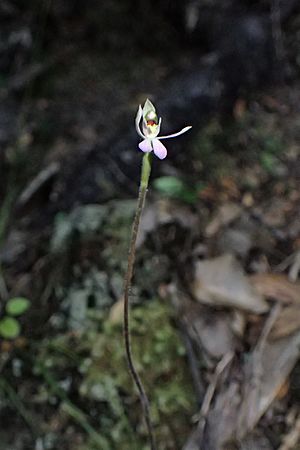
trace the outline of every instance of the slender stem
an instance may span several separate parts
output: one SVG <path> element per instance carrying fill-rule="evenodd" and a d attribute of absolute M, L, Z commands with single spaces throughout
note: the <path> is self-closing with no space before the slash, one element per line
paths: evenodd
<path fill-rule="evenodd" d="M 124 337 L 127 360 L 131 376 L 137 388 L 142 406 L 145 420 L 149 436 L 151 450 L 157 450 L 153 429 L 150 412 L 149 401 L 140 377 L 134 365 L 131 347 L 130 322 L 129 319 L 129 299 L 134 267 L 136 247 L 136 243 L 141 216 L 144 206 L 151 169 L 151 153 L 145 153 L 143 158 L 140 187 L 135 216 L 133 223 L 129 249 L 127 271 L 126 271 L 124 287 Z"/>

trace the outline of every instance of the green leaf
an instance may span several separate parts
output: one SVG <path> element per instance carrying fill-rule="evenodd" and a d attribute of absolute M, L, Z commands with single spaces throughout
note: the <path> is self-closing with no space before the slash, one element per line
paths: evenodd
<path fill-rule="evenodd" d="M 270 174 L 274 174 L 276 167 L 277 163 L 278 165 L 278 160 L 273 154 L 265 152 L 266 153 L 262 153 L 260 158 L 262 167 L 266 171 Z"/>
<path fill-rule="evenodd" d="M 9 315 L 16 316 L 20 315 L 26 312 L 30 306 L 30 301 L 26 298 L 20 297 L 16 297 L 9 300 L 8 301 L 6 305 L 6 311 Z"/>
<path fill-rule="evenodd" d="M 3 338 L 8 339 L 13 339 L 19 336 L 21 330 L 19 322 L 15 319 L 11 317 L 4 317 L 0 322 L 0 334 Z"/>
<path fill-rule="evenodd" d="M 154 187 L 160 192 L 169 196 L 172 196 L 180 194 L 185 187 L 183 182 L 178 178 L 173 176 L 162 176 L 164 177 L 157 178 L 154 182 Z"/>
<path fill-rule="evenodd" d="M 174 176 L 163 176 L 154 180 L 154 188 L 160 192 L 163 195 L 181 200 L 187 203 L 191 203 L 192 204 L 196 202 L 198 197 L 198 192 L 203 188 L 202 184 L 200 187 L 200 184 L 196 186 L 196 189 L 189 189 L 182 180 Z"/>

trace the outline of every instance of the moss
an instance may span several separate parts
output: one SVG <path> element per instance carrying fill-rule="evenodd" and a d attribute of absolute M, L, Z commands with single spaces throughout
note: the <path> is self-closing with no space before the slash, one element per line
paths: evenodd
<path fill-rule="evenodd" d="M 158 301 L 153 301 L 146 305 L 135 308 L 132 314 L 133 351 L 136 364 L 150 398 L 152 413 L 160 449 L 171 449 L 180 448 L 186 437 L 190 428 L 189 422 L 195 407 L 193 399 L 192 385 L 184 357 L 184 350 L 177 332 L 170 322 L 170 311 L 167 305 L 162 304 Z M 106 412 L 100 419 L 101 425 L 101 432 L 107 439 L 111 449 L 140 449 L 147 448 L 147 439 L 146 432 L 141 415 L 141 410 L 138 398 L 127 370 L 122 341 L 121 328 L 106 321 L 103 327 L 103 333 L 96 335 L 91 334 L 86 342 L 92 339 L 94 343 L 90 355 L 81 367 L 84 377 L 79 391 L 83 397 L 101 402 Z M 135 432 L 131 429 L 135 423 Z M 87 442 L 87 448 L 91 448 Z"/>
<path fill-rule="evenodd" d="M 40 403 L 47 403 L 50 408 L 54 395 L 60 402 L 55 407 L 59 415 L 67 413 L 68 421 L 78 426 L 83 438 L 80 445 L 72 447 L 77 450 L 148 450 L 147 432 L 143 421 L 139 399 L 128 372 L 122 336 L 122 308 L 120 308 L 116 323 L 116 313 L 112 322 L 108 313 L 100 318 L 92 314 L 84 332 L 63 334 L 46 339 L 39 344 L 37 357 L 34 362 L 36 375 L 42 376 L 43 382 L 39 382 L 36 397 Z M 190 375 L 185 358 L 185 350 L 173 321 L 171 307 L 156 299 L 133 308 L 131 316 L 132 338 L 132 348 L 136 366 L 142 378 L 150 400 L 153 420 L 159 449 L 172 450 L 181 448 L 191 430 L 191 418 L 196 408 Z M 69 408 L 65 411 L 66 404 Z"/>

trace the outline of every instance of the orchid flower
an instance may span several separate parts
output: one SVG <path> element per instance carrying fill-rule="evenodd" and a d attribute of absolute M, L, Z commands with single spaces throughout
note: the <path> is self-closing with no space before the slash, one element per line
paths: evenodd
<path fill-rule="evenodd" d="M 167 150 L 165 146 L 160 142 L 161 140 L 176 137 L 186 132 L 193 127 L 187 126 L 180 131 L 176 133 L 165 136 L 157 136 L 159 135 L 162 119 L 158 118 L 155 107 L 149 99 L 147 99 L 143 107 L 140 104 L 135 121 L 137 134 L 144 140 L 139 143 L 139 147 L 144 153 L 148 153 L 152 151 L 158 158 L 163 159 L 167 156 Z M 142 119 L 142 128 L 141 130 L 140 123 Z"/>

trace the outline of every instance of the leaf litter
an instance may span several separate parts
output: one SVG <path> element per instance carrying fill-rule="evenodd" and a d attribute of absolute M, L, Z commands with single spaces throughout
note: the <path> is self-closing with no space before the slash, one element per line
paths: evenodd
<path fill-rule="evenodd" d="M 194 418 L 197 422 L 183 450 L 201 450 L 296 449 L 300 441 L 299 420 L 288 421 L 282 412 L 297 409 L 289 392 L 291 373 L 298 365 L 300 354 L 300 291 L 298 253 L 299 233 L 290 233 L 289 222 L 293 231 L 299 220 L 299 203 L 297 195 L 286 195 L 289 189 L 294 189 L 295 179 L 289 178 L 288 188 L 275 179 L 285 176 L 281 173 L 276 173 L 270 200 L 261 202 L 251 194 L 252 201 L 244 203 L 245 195 L 241 196 L 242 205 L 234 203 L 225 198 L 214 214 L 204 229 L 204 240 L 201 245 L 206 251 L 193 261 L 192 274 L 188 279 L 188 290 L 186 290 L 186 281 L 180 280 L 168 286 L 166 293 L 174 307 L 194 349 L 194 354 L 201 355 L 199 369 L 194 376 L 207 386 L 206 394 L 202 396 L 202 404 Z M 274 423 L 275 419 L 281 424 L 280 433 Z M 224 371 L 219 370 L 223 363 L 226 367 Z M 260 188 L 260 181 L 253 192 Z M 284 273 L 277 273 L 280 266 Z M 214 200 L 212 193 L 208 201 Z"/>

